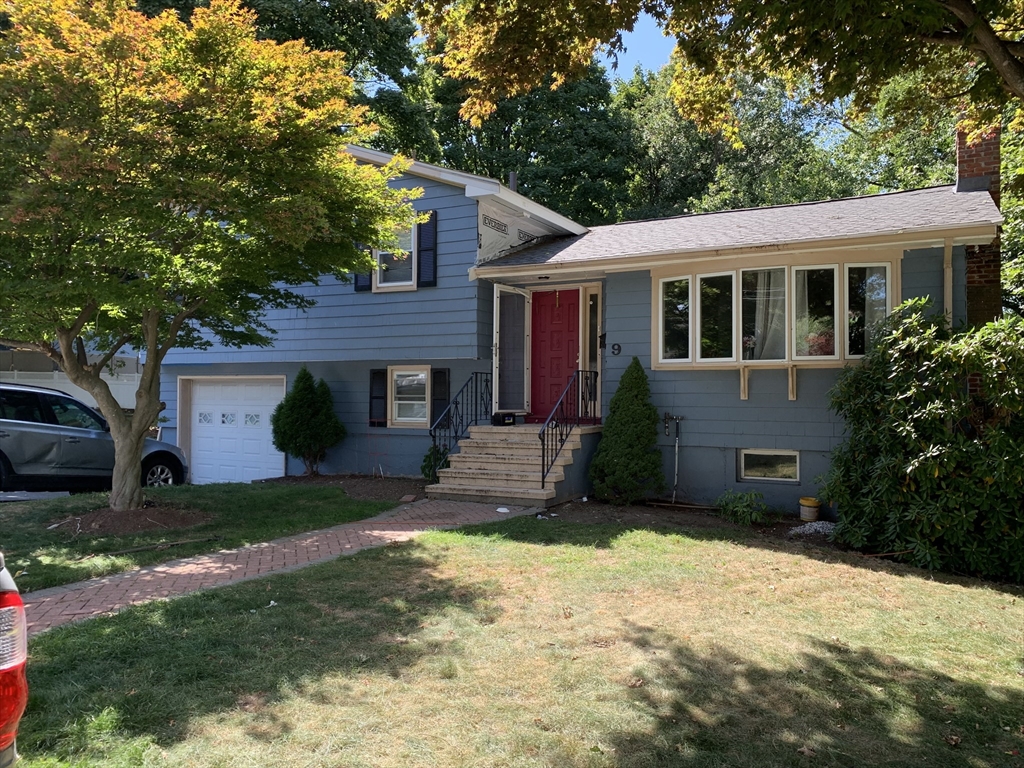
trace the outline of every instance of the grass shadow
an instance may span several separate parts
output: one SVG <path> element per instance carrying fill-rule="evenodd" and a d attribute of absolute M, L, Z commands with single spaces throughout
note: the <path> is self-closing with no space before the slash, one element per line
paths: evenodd
<path fill-rule="evenodd" d="M 633 768 L 643 766 L 766 768 L 788 766 L 970 766 L 974 768 L 1021 768 L 1024 739 L 1024 689 L 981 685 L 959 680 L 944 671 L 920 667 L 874 651 L 806 638 L 812 650 L 802 654 L 795 665 L 776 667 L 725 650 L 702 654 L 652 628 L 632 625 L 625 630 L 630 641 L 650 654 L 651 662 L 636 673 L 646 679 L 645 685 L 630 690 L 633 704 L 648 715 L 649 728 L 606 733 L 602 742 L 610 746 L 614 765 Z"/>
<path fill-rule="evenodd" d="M 184 740 L 196 720 L 212 713 L 240 710 L 257 713 L 253 736 L 270 740 L 289 732 L 289 723 L 275 719 L 263 709 L 293 694 L 314 693 L 323 676 L 336 673 L 384 672 L 394 677 L 426 655 L 458 654 L 458 645 L 424 635 L 423 629 L 447 611 L 457 610 L 482 623 L 493 623 L 496 609 L 485 588 L 469 587 L 435 573 L 435 561 L 414 543 L 372 550 L 303 570 L 301 576 L 287 574 L 162 602 L 153 602 L 106 617 L 48 631 L 31 641 L 29 669 L 30 701 L 19 735 L 20 750 L 28 757 L 47 755 L 73 762 L 97 751 L 135 742 L 165 746 Z"/>

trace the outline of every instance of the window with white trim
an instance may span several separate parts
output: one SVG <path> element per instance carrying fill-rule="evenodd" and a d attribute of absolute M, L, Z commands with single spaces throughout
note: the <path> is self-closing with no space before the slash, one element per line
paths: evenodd
<path fill-rule="evenodd" d="M 741 275 L 741 341 L 742 359 L 746 361 L 781 361 L 786 359 L 786 271 L 784 267 L 775 268 L 742 270 Z"/>
<path fill-rule="evenodd" d="M 793 359 L 838 358 L 837 335 L 838 303 L 837 266 L 797 267 L 793 268 L 793 301 L 794 305 L 793 328 Z"/>
<path fill-rule="evenodd" d="M 691 360 L 690 347 L 691 304 L 690 277 L 665 279 L 661 281 L 661 311 L 660 357 L 661 361 L 687 361 Z"/>
<path fill-rule="evenodd" d="M 411 366 L 389 366 L 388 371 L 388 427 L 430 428 L 431 366 Z"/>
<path fill-rule="evenodd" d="M 393 253 L 378 251 L 371 252 L 376 265 L 374 269 L 365 273 L 357 273 L 353 275 L 354 291 L 359 292 L 385 292 L 414 291 L 420 288 L 437 286 L 437 269 L 438 223 L 436 211 L 423 211 L 425 220 L 402 231 L 397 234 L 400 250 L 405 253 Z"/>
<path fill-rule="evenodd" d="M 891 307 L 888 272 L 888 263 L 884 264 L 847 264 L 845 285 L 846 291 L 846 356 L 851 358 L 863 356 L 873 343 L 879 325 L 889 314 Z"/>
<path fill-rule="evenodd" d="M 740 450 L 739 473 L 740 480 L 771 481 L 784 481 L 788 482 L 799 481 L 799 452 L 788 450 L 766 450 L 745 449 Z"/>
<path fill-rule="evenodd" d="M 417 228 L 411 226 L 398 233 L 398 241 L 399 249 L 405 253 L 375 252 L 377 267 L 374 277 L 375 281 L 374 290 L 379 291 L 393 289 L 414 289 L 416 285 L 417 274 L 416 241 L 415 232 Z"/>
<path fill-rule="evenodd" d="M 707 275 L 697 275 L 697 299 L 698 309 L 697 332 L 697 347 L 698 359 L 704 361 L 731 361 L 736 359 L 734 348 L 734 290 L 735 272 Z"/>

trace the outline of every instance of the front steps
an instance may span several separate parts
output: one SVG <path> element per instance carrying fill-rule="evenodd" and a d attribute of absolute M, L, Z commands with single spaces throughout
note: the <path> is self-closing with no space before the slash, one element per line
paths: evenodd
<path fill-rule="evenodd" d="M 538 435 L 540 427 L 534 424 L 513 427 L 471 426 L 469 437 L 459 441 L 459 451 L 449 456 L 450 467 L 438 471 L 439 483 L 425 488 L 428 498 L 546 507 L 568 500 L 572 496 L 573 484 L 565 482 L 573 470 L 573 461 L 583 445 L 583 435 L 600 432 L 601 427 L 576 427 L 561 450 L 541 489 L 541 444 Z M 576 467 L 576 476 L 582 468 Z"/>

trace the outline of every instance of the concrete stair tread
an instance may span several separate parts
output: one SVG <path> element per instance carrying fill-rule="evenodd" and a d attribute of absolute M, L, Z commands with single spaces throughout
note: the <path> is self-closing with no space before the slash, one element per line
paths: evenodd
<path fill-rule="evenodd" d="M 487 486 L 453 486 L 438 484 L 425 487 L 427 497 L 433 499 L 442 499 L 476 501 L 488 503 L 497 503 L 520 504 L 524 502 L 539 506 L 545 506 L 555 500 L 555 490 L 551 487 L 543 489 L 498 489 Z"/>
<path fill-rule="evenodd" d="M 482 478 L 495 477 L 501 477 L 509 479 L 540 479 L 542 474 L 539 467 L 532 469 L 500 469 L 469 467 L 450 467 L 438 470 L 438 475 L 442 477 L 459 476 L 478 476 Z M 564 474 L 561 468 L 552 468 L 547 477 L 553 477 L 556 473 L 560 476 Z"/>
<path fill-rule="evenodd" d="M 475 438 L 461 439 L 458 444 L 463 451 L 470 450 L 489 453 L 494 452 L 509 451 L 518 453 L 529 452 L 540 454 L 542 447 L 539 439 L 531 442 L 521 441 L 511 441 Z M 562 450 L 574 450 L 581 447 L 581 441 L 576 438 L 570 438 L 564 445 Z"/>
<path fill-rule="evenodd" d="M 504 468 L 514 471 L 524 471 L 539 470 L 541 462 L 539 456 L 506 455 L 473 453 L 474 452 L 460 453 L 462 452 L 449 455 L 450 466 L 460 468 Z M 564 467 L 572 464 L 572 453 L 568 451 L 562 451 L 556 458 L 553 465 L 557 467 Z"/>

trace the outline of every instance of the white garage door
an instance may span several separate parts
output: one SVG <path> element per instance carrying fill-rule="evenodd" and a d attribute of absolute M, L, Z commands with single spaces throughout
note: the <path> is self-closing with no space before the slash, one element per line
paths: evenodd
<path fill-rule="evenodd" d="M 271 413 L 284 396 L 284 379 L 271 379 L 219 380 L 193 380 L 191 426 L 192 430 L 191 469 L 192 482 L 198 484 L 225 482 L 242 482 L 284 475 L 285 456 L 272 445 L 270 419 Z"/>

